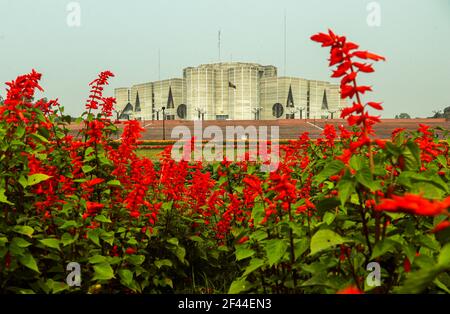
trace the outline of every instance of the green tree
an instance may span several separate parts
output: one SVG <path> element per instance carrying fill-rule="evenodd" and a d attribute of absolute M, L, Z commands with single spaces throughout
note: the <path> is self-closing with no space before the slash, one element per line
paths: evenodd
<path fill-rule="evenodd" d="M 395 116 L 395 119 L 411 119 L 411 116 L 407 113 L 400 113 L 400 114 Z"/>
<path fill-rule="evenodd" d="M 443 118 L 450 119 L 450 105 L 443 110 L 433 111 L 434 115 L 430 118 Z"/>

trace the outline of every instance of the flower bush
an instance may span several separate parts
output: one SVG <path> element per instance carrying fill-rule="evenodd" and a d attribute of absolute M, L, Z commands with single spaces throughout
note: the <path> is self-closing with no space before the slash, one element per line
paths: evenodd
<path fill-rule="evenodd" d="M 175 161 L 170 158 L 170 146 L 166 147 L 158 163 L 136 155 L 142 129 L 138 121 L 127 121 L 117 143 L 118 128 L 111 118 L 115 99 L 103 96 L 103 89 L 114 74 L 104 71 L 90 84 L 91 90 L 85 111 L 78 122 L 84 125 L 77 135 L 71 135 L 67 126 L 71 121 L 57 100 L 34 99 L 42 75 L 34 71 L 8 83 L 7 96 L 0 108 L 0 291 L 7 293 L 57 293 L 61 292 L 104 293 L 244 293 L 450 293 L 449 142 L 446 131 L 441 132 L 446 140 L 438 140 L 434 130 L 422 124 L 417 132 L 394 131 L 391 141 L 379 140 L 371 127 L 380 119 L 369 114 L 367 107 L 382 111 L 381 102 L 363 102 L 362 97 L 372 87 L 358 85 L 357 77 L 374 71 L 372 62 L 386 60 L 381 56 L 359 49 L 358 45 L 330 31 L 313 35 L 311 39 L 330 49 L 330 66 L 335 67 L 332 77 L 341 79 L 341 97 L 353 100 L 352 106 L 343 110 L 341 117 L 347 119 L 349 127 L 326 126 L 321 139 L 312 142 L 305 132 L 299 138 L 281 146 L 281 161 L 276 173 L 259 172 L 261 163 L 248 161 L 211 163 Z M 66 284 L 67 266 L 71 261 L 81 264 L 81 285 L 72 287 Z M 379 284 L 370 284 L 368 267 L 374 261 L 380 268 Z"/>

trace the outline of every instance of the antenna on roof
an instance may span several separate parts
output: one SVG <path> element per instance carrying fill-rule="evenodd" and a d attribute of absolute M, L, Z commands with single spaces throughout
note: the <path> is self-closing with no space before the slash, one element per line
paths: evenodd
<path fill-rule="evenodd" d="M 287 23 L 286 8 L 284 11 L 284 76 L 286 76 L 287 58 Z"/>
<path fill-rule="evenodd" d="M 219 62 L 221 62 L 221 31 L 219 28 L 218 35 L 218 52 Z"/>
<path fill-rule="evenodd" d="M 158 49 L 158 80 L 160 80 L 161 69 L 160 54 L 160 49 Z"/>

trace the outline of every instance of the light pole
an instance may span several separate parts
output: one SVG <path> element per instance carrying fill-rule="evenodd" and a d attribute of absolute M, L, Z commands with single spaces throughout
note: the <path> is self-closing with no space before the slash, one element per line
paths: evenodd
<path fill-rule="evenodd" d="M 207 111 L 205 111 L 202 109 L 198 107 L 194 109 L 198 112 L 198 117 L 199 121 L 201 118 L 202 122 L 204 120 L 204 116 L 206 112 Z"/>
<path fill-rule="evenodd" d="M 338 112 L 336 111 L 338 110 L 332 111 L 331 110 L 327 111 L 331 114 L 331 119 L 335 118 L 334 117 L 334 113 Z"/>
<path fill-rule="evenodd" d="M 161 110 L 162 109 L 157 109 L 155 110 L 156 114 L 156 120 L 159 120 L 159 113 Z"/>
<path fill-rule="evenodd" d="M 165 140 L 165 109 L 167 108 L 163 107 L 162 106 L 163 120 L 163 140 Z"/>
<path fill-rule="evenodd" d="M 116 121 L 120 120 L 119 119 L 119 111 L 118 110 L 114 110 L 114 111 L 116 114 Z M 0 97 L 1 99 L 1 95 Z"/>
<path fill-rule="evenodd" d="M 302 116 L 303 110 L 306 108 L 303 107 L 298 107 L 298 111 L 300 112 L 300 120 L 304 118 Z"/>
<path fill-rule="evenodd" d="M 292 115 L 294 117 L 291 119 L 295 119 L 295 114 L 297 111 L 300 112 L 300 119 L 302 119 L 302 113 L 304 109 L 304 107 L 296 107 L 292 108 L 293 107 L 289 108 L 289 110 L 288 114 Z"/>
<path fill-rule="evenodd" d="M 252 111 L 255 115 L 255 120 L 260 120 L 260 113 L 262 109 L 263 111 L 263 108 L 261 107 L 255 107 L 257 108 L 253 108 Z"/>

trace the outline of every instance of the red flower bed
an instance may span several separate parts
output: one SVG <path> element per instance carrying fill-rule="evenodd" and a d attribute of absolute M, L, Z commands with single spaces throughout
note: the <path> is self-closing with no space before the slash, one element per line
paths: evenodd
<path fill-rule="evenodd" d="M 330 31 L 313 35 L 311 39 L 330 49 L 330 66 L 334 67 L 332 77 L 341 79 L 341 97 L 353 100 L 352 106 L 343 110 L 341 117 L 347 119 L 349 127 L 325 126 L 322 139 L 313 142 L 305 132 L 296 140 L 280 146 L 280 164 L 276 172 L 260 172 L 261 162 L 248 161 L 212 163 L 173 161 L 169 147 L 165 147 L 160 160 L 155 163 L 136 154 L 142 129 L 137 121 L 126 121 L 120 142 L 115 142 L 116 124 L 110 119 L 115 99 L 103 96 L 103 88 L 114 75 L 109 71 L 103 72 L 90 84 L 91 91 L 82 120 L 84 126 L 76 137 L 69 134 L 69 118 L 56 100 L 35 99 L 34 92 L 43 88 L 38 84 L 42 75 L 34 71 L 7 84 L 7 97 L 0 107 L 0 283 L 2 292 L 92 292 L 122 293 L 201 292 L 206 286 L 211 292 L 302 293 L 337 293 L 450 292 L 449 147 L 449 141 L 437 141 L 433 129 L 421 125 L 417 132 L 394 131 L 391 142 L 377 139 L 372 127 L 380 120 L 366 109 L 383 110 L 380 102 L 363 102 L 362 97 L 373 88 L 356 83 L 360 75 L 375 72 L 372 62 L 385 61 L 384 57 L 359 49 L 358 45 Z M 66 285 L 67 266 L 71 261 L 81 265 L 81 285 Z"/>

